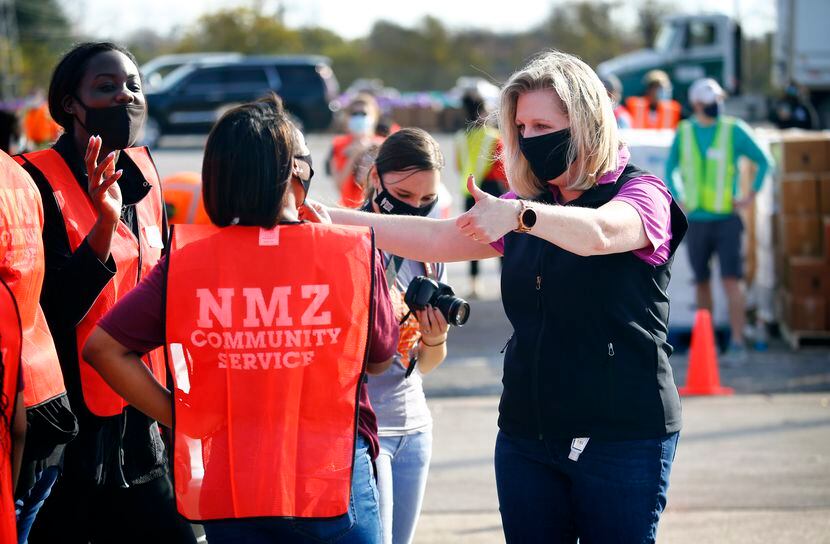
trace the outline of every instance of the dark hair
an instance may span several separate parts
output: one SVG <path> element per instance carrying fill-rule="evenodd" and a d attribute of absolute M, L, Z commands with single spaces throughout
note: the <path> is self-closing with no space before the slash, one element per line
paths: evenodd
<path fill-rule="evenodd" d="M 277 224 L 290 177 L 296 149 L 294 127 L 283 108 L 281 100 L 272 94 L 255 102 L 241 105 L 226 112 L 218 121 L 210 132 L 206 145 L 202 167 L 203 197 L 206 212 L 215 225 L 222 227 L 237 223 L 242 225 L 272 228 Z"/>
<path fill-rule="evenodd" d="M 52 75 L 48 93 L 48 103 L 50 115 L 66 132 L 72 132 L 74 117 L 63 109 L 63 101 L 68 96 L 75 96 L 79 85 L 83 77 L 89 60 L 101 52 L 116 51 L 125 55 L 137 66 L 137 61 L 131 52 L 122 46 L 111 42 L 84 42 L 76 45 L 61 58 Z"/>
<path fill-rule="evenodd" d="M 477 123 L 479 120 L 486 112 L 485 104 L 483 99 L 479 93 L 475 91 L 466 91 L 462 97 L 462 104 L 465 114 L 465 119 L 468 124 L 473 123 Z"/>
<path fill-rule="evenodd" d="M 404 128 L 389 136 L 379 148 L 375 163 L 378 173 L 382 175 L 388 172 L 440 170 L 444 165 L 444 158 L 436 141 L 429 133 L 419 128 Z"/>

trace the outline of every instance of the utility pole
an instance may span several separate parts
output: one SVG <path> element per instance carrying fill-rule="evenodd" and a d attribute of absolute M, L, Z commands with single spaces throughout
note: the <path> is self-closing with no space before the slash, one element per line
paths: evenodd
<path fill-rule="evenodd" d="M 0 99 L 5 100 L 10 100 L 16 97 L 19 85 L 20 69 L 19 42 L 14 0 L 0 0 Z"/>

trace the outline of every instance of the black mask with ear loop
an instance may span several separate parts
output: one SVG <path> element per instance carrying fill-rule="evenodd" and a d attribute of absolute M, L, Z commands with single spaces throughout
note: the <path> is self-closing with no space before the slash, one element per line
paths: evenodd
<path fill-rule="evenodd" d="M 437 203 L 437 197 L 431 202 L 422 206 L 418 207 L 413 206 L 395 197 L 386 189 L 385 184 L 379 171 L 377 173 L 381 187 L 381 191 L 377 192 L 374 198 L 374 202 L 378 205 L 381 213 L 393 215 L 408 215 L 424 217 L 429 215 Z"/>
<path fill-rule="evenodd" d="M 91 108 L 84 104 L 78 97 L 74 96 L 75 100 L 85 110 L 85 122 L 81 122 L 77 116 L 78 121 L 90 136 L 96 135 L 100 136 L 105 147 L 111 149 L 123 149 L 134 146 L 145 123 L 146 111 L 146 106 L 139 104 L 122 104 L 114 106 L 99 108 Z"/>
<path fill-rule="evenodd" d="M 305 196 L 301 205 L 304 203 L 308 195 L 310 189 L 311 181 L 314 175 L 314 171 L 312 165 L 312 158 L 310 154 L 306 155 L 300 156 L 295 157 L 296 160 L 301 161 L 307 164 L 309 168 L 309 176 L 305 179 L 299 176 L 295 175 L 304 189 Z"/>

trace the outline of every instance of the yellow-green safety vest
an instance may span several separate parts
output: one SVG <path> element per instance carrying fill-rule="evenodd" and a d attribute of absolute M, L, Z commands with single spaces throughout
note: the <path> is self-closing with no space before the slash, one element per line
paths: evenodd
<path fill-rule="evenodd" d="M 484 180 L 484 175 L 488 173 L 495 159 L 494 154 L 499 137 L 498 131 L 491 127 L 476 126 L 467 130 L 462 130 L 456 133 L 455 145 L 461 177 L 462 195 L 468 195 L 467 184 L 467 178 L 469 174 L 473 174 L 478 185 Z"/>
<path fill-rule="evenodd" d="M 702 210 L 707 212 L 727 214 L 733 212 L 733 202 L 735 178 L 735 166 L 733 140 L 735 119 L 722 116 L 718 121 L 713 142 L 707 150 L 705 160 L 702 155 L 694 131 L 693 123 L 687 120 L 682 121 L 678 126 L 677 133 L 679 148 L 679 164 L 685 196 L 685 205 L 688 211 Z"/>

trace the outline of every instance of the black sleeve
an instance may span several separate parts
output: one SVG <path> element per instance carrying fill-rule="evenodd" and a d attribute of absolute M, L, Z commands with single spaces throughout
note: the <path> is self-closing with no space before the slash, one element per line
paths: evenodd
<path fill-rule="evenodd" d="M 111 255 L 105 264 L 98 259 L 85 239 L 75 252 L 71 251 L 63 219 L 49 184 L 37 169 L 27 164 L 26 168 L 34 180 L 41 194 L 44 210 L 44 224 L 43 237 L 45 256 L 45 273 L 41 298 L 41 303 L 51 322 L 67 327 L 74 327 L 82 320 L 106 285 L 115 276 L 116 266 Z"/>

